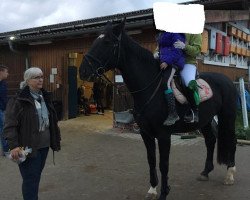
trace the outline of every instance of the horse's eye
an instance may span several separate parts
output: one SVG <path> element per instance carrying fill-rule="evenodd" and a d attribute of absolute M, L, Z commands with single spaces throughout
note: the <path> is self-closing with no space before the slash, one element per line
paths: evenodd
<path fill-rule="evenodd" d="M 110 38 L 105 38 L 104 40 L 105 44 L 112 44 L 113 43 L 111 39 L 110 41 Z"/>
<path fill-rule="evenodd" d="M 105 44 L 110 44 L 112 42 L 109 40 L 104 40 Z"/>

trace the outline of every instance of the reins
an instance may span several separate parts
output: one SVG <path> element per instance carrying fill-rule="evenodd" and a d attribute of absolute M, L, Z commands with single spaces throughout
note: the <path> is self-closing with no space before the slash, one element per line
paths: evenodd
<path fill-rule="evenodd" d="M 162 81 L 162 77 L 161 77 L 159 82 L 156 88 L 146 103 L 142 106 L 141 110 L 137 113 L 136 113 L 139 118 L 140 115 L 151 101 L 153 99 L 161 85 Z"/>
<path fill-rule="evenodd" d="M 155 77 L 147 86 L 142 89 L 137 90 L 133 91 L 130 91 L 131 94 L 135 94 L 146 90 L 157 80 L 162 73 L 162 68 L 157 75 Z"/>

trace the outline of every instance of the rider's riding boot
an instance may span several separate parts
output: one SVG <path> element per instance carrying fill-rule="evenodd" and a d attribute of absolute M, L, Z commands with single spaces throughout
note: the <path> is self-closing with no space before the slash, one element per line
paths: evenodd
<path fill-rule="evenodd" d="M 188 89 L 188 95 L 187 93 L 189 103 L 190 103 L 191 110 L 190 110 L 186 113 L 184 117 L 184 121 L 187 123 L 198 123 L 199 119 L 199 117 L 198 106 L 200 102 L 200 99 L 198 91 L 198 86 L 196 81 L 194 80 L 193 80 L 189 82 Z"/>
<path fill-rule="evenodd" d="M 165 90 L 165 97 L 167 101 L 168 109 L 168 116 L 166 120 L 164 121 L 163 125 L 167 126 L 175 124 L 176 121 L 179 120 L 179 117 L 176 111 L 175 104 L 175 98 L 171 89 L 167 90 Z"/>

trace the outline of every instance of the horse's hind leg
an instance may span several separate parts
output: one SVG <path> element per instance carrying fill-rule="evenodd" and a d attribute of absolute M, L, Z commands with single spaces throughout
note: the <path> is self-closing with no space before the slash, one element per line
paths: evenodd
<path fill-rule="evenodd" d="M 214 169 L 213 160 L 214 151 L 216 140 L 215 133 L 213 133 L 213 128 L 212 130 L 211 122 L 201 129 L 201 131 L 205 139 L 205 142 L 207 150 L 207 155 L 206 159 L 205 166 L 204 170 L 203 170 L 198 178 L 198 180 L 205 181 L 207 181 L 209 177 L 208 174 Z"/>
<path fill-rule="evenodd" d="M 164 137 L 159 138 L 158 141 L 160 157 L 160 162 L 161 180 L 161 194 L 158 200 L 166 200 L 166 198 L 170 190 L 170 187 L 168 183 L 168 179 L 169 163 L 169 158 L 171 143 L 171 136 L 166 133 L 165 133 Z"/>
<path fill-rule="evenodd" d="M 231 142 L 227 142 L 229 143 L 229 151 L 228 156 L 229 162 L 227 164 L 227 172 L 226 176 L 224 180 L 224 184 L 227 185 L 233 185 L 234 183 L 234 174 L 236 173 L 235 158 L 236 147 L 237 139 L 232 138 Z M 232 141 L 236 140 L 235 141 L 235 142 Z"/>
<path fill-rule="evenodd" d="M 235 162 L 235 157 L 236 147 L 237 141 L 235 133 L 235 114 L 234 110 L 225 110 L 219 115 L 218 116 L 219 121 L 218 130 L 218 155 L 217 160 L 219 164 L 223 164 L 227 165 L 227 173 L 224 182 L 225 185 L 230 185 L 234 184 L 234 175 L 236 171 Z"/>
<path fill-rule="evenodd" d="M 152 137 L 148 135 L 148 133 L 141 131 L 141 135 L 143 139 L 144 143 L 146 147 L 147 153 L 147 157 L 150 170 L 150 182 L 151 186 L 145 198 L 147 200 L 152 200 L 157 198 L 156 186 L 158 185 L 158 180 L 156 168 L 156 148 L 155 139 Z"/>

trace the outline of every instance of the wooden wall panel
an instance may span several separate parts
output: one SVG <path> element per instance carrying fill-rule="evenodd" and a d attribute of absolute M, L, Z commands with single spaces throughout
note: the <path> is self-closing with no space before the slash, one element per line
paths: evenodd
<path fill-rule="evenodd" d="M 23 73 L 25 70 L 25 55 L 23 54 L 16 54 L 9 50 L 8 46 L 4 46 L 6 47 L 1 47 L 0 52 L 0 63 L 6 65 L 9 69 L 9 76 L 7 80 L 8 86 L 8 95 L 11 96 L 15 95 L 17 91 L 19 88 L 20 83 L 23 79 Z"/>
<path fill-rule="evenodd" d="M 51 72 L 51 68 L 53 67 L 57 67 L 58 69 L 58 73 L 56 76 L 56 81 L 59 83 L 63 83 L 64 80 L 60 80 L 66 77 L 63 77 L 63 68 L 67 66 L 68 64 L 68 54 L 73 52 L 82 53 L 86 53 L 91 43 L 87 42 L 82 39 L 78 39 L 72 40 L 74 39 L 70 40 L 66 40 L 58 41 L 54 43 L 45 45 L 35 46 L 31 46 L 29 47 L 29 51 L 30 65 L 33 66 L 37 66 L 42 68 L 47 79 L 45 82 L 45 88 L 53 92 L 56 88 L 56 84 L 50 83 L 49 82 L 49 75 Z"/>
<path fill-rule="evenodd" d="M 227 67 L 221 66 L 209 65 L 203 64 L 201 60 L 199 60 L 198 63 L 198 71 L 201 72 L 215 72 L 224 74 L 229 77 L 232 81 L 238 81 L 239 78 L 242 77 L 247 81 L 248 79 L 248 71 L 245 69 L 238 68 L 234 67 Z"/>

